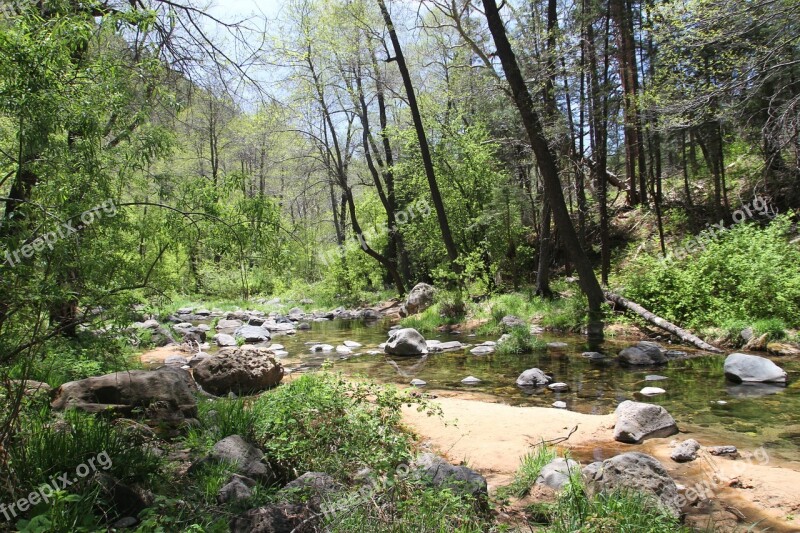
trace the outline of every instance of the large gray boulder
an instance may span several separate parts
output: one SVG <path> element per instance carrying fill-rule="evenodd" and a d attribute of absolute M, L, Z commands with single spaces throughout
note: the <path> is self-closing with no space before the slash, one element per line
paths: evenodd
<path fill-rule="evenodd" d="M 488 494 L 487 482 L 483 476 L 465 466 L 456 466 L 452 465 L 442 458 L 432 453 L 424 453 L 417 457 L 412 466 L 416 471 L 421 480 L 436 488 L 448 488 L 457 493 L 470 495 L 481 501 L 485 500 Z"/>
<path fill-rule="evenodd" d="M 412 328 L 402 328 L 391 332 L 388 340 L 384 348 L 385 353 L 393 355 L 411 356 L 428 354 L 427 344 L 423 336 L 416 330 Z"/>
<path fill-rule="evenodd" d="M 745 382 L 767 382 L 786 383 L 787 373 L 769 359 L 758 356 L 740 353 L 729 354 L 724 363 L 724 370 L 726 378 L 731 381 L 738 383 Z"/>
<path fill-rule="evenodd" d="M 425 283 L 417 283 L 409 293 L 405 302 L 401 307 L 400 312 L 401 316 L 407 316 L 422 312 L 429 308 L 433 304 L 435 292 L 434 287 Z"/>
<path fill-rule="evenodd" d="M 663 364 L 667 362 L 666 351 L 657 343 L 646 341 L 641 341 L 635 345 L 624 349 L 619 353 L 618 358 L 620 362 L 630 365 L 652 365 Z"/>
<path fill-rule="evenodd" d="M 607 460 L 590 464 L 583 471 L 583 475 L 590 493 L 609 492 L 616 490 L 631 490 L 651 495 L 658 501 L 675 517 L 680 516 L 681 509 L 678 505 L 678 490 L 674 481 L 660 462 L 649 455 L 637 452 L 631 452 L 615 456 Z"/>
<path fill-rule="evenodd" d="M 237 394 L 258 392 L 278 385 L 284 376 L 284 370 L 281 364 L 274 359 L 271 353 L 264 348 L 249 346 L 243 346 L 239 348 L 224 348 L 217 353 L 200 361 L 194 369 L 195 380 L 209 393 L 217 395 L 223 395 L 232 392 Z"/>
<path fill-rule="evenodd" d="M 617 419 L 614 431 L 614 439 L 620 442 L 636 444 L 641 443 L 644 439 L 667 437 L 675 434 L 679 431 L 675 421 L 663 407 L 656 405 L 627 400 L 621 403 L 616 410 Z"/>
<path fill-rule="evenodd" d="M 521 373 L 516 380 L 516 384 L 521 387 L 530 386 L 543 386 L 548 384 L 552 381 L 552 377 L 546 374 L 541 370 L 537 368 L 531 368 Z"/>
<path fill-rule="evenodd" d="M 172 418 L 193 418 L 197 416 L 196 388 L 188 372 L 180 368 L 165 366 L 153 371 L 143 370 L 124 371 L 65 383 L 56 390 L 51 406 L 55 410 L 74 408 L 93 413 L 111 412 L 126 416 L 132 415 L 136 409 L 143 410 L 146 417 L 155 419 Z"/>

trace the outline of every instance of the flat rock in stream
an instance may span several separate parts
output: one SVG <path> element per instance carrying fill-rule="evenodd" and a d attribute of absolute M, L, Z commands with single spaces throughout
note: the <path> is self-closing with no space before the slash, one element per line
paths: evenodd
<path fill-rule="evenodd" d="M 732 353 L 725 358 L 724 367 L 725 377 L 729 380 L 736 383 L 747 382 L 781 383 L 785 383 L 787 376 L 786 372 L 770 360 L 759 356 L 740 353 Z"/>

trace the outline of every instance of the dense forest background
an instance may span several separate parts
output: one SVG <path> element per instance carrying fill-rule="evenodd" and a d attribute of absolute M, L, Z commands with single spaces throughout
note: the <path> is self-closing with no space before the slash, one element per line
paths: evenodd
<path fill-rule="evenodd" d="M 80 2 L 60 1 L 4 3 L 0 37 L 0 182 L 3 207 L 0 322 L 4 364 L 55 336 L 73 335 L 100 310 L 125 318 L 132 305 L 183 293 L 235 299 L 284 294 L 317 299 L 320 304 L 358 304 L 405 292 L 420 280 L 452 288 L 463 301 L 525 287 L 546 298 L 553 295 L 549 277 L 577 275 L 590 309 L 599 310 L 600 285 L 616 287 L 670 319 L 696 327 L 730 319 L 774 319 L 796 326 L 800 291 L 791 237 L 800 195 L 800 5 L 791 0 L 715 1 L 577 1 L 491 2 L 432 0 L 417 2 L 292 0 L 277 17 L 216 18 L 188 1 Z M 775 297 L 754 302 L 759 290 Z"/>

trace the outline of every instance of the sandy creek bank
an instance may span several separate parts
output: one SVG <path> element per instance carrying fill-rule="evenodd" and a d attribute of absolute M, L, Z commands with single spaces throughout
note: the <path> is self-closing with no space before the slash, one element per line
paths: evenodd
<path fill-rule="evenodd" d="M 486 477 L 491 491 L 511 481 L 522 456 L 539 442 L 566 437 L 576 427 L 569 439 L 557 445 L 562 450 L 568 450 L 571 456 L 583 464 L 631 451 L 639 451 L 657 457 L 677 483 L 688 489 L 682 493 L 701 502 L 684 507 L 690 524 L 701 528 L 712 518 L 717 531 L 745 531 L 753 524 L 758 524 L 748 531 L 800 532 L 800 464 L 769 456 L 764 450 L 740 450 L 741 457 L 737 459 L 713 456 L 703 450 L 696 461 L 680 464 L 670 459 L 673 442 L 694 438 L 703 446 L 737 444 L 735 433 L 681 426 L 681 433 L 669 438 L 647 440 L 641 445 L 629 445 L 613 441 L 615 414 L 591 415 L 545 407 L 516 407 L 493 402 L 490 396 L 448 391 L 425 391 L 437 396 L 435 402 L 441 406 L 443 417 L 429 417 L 412 407 L 404 407 L 404 422 L 419 438 L 421 444 L 438 452 L 456 464 L 463 462 Z M 513 522 L 513 516 L 527 501 L 498 510 Z M 709 499 L 698 498 L 690 491 L 698 487 Z"/>

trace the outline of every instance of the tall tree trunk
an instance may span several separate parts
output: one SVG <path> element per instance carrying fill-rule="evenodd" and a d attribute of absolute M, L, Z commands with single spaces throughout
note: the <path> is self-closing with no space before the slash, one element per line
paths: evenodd
<path fill-rule="evenodd" d="M 539 245 L 539 257 L 535 293 L 539 296 L 546 298 L 552 298 L 553 294 L 549 281 L 550 279 L 550 263 L 552 252 L 551 213 L 549 201 L 545 197 L 542 203 L 542 212 Z"/>
<path fill-rule="evenodd" d="M 457 248 L 453 239 L 444 205 L 438 185 L 426 133 L 410 75 L 401 46 L 390 15 L 386 6 L 385 0 L 377 0 L 394 49 L 394 61 L 396 61 L 403 81 L 415 130 L 418 138 L 420 153 L 428 182 L 442 237 L 453 272 L 460 272 L 461 268 L 457 262 L 458 256 Z"/>
<path fill-rule="evenodd" d="M 605 298 L 589 261 L 581 246 L 566 205 L 562 189 L 557 162 L 544 135 L 542 126 L 508 38 L 495 0 L 482 0 L 489 29 L 493 37 L 501 63 L 532 146 L 545 187 L 545 193 L 550 203 L 554 220 L 562 243 L 570 255 L 578 273 L 580 285 L 588 300 L 590 317 L 589 332 L 590 339 L 598 340 L 603 338 L 602 308 Z"/>
<path fill-rule="evenodd" d="M 626 168 L 629 181 L 629 190 L 628 201 L 631 206 L 640 203 L 647 203 L 647 191 L 641 125 L 637 104 L 638 82 L 638 74 L 632 16 L 630 8 L 625 0 L 609 0 L 609 10 L 617 28 L 617 47 L 619 68 L 624 97 L 623 102 L 624 128 L 626 156 Z"/>

